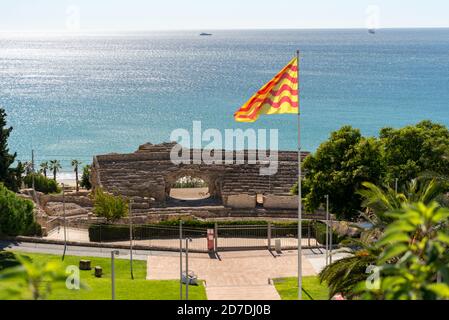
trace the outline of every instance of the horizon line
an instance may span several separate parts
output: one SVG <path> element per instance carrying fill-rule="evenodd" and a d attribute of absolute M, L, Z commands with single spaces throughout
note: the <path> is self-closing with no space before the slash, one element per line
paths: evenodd
<path fill-rule="evenodd" d="M 388 26 L 386 27 L 371 28 L 365 27 L 266 27 L 244 28 L 206 28 L 198 29 L 200 28 L 184 29 L 131 29 L 82 29 L 78 30 L 58 29 L 38 29 L 16 30 L 0 30 L 0 34 L 9 33 L 64 33 L 68 34 L 91 33 L 97 32 L 97 33 L 120 32 L 183 32 L 226 31 L 248 31 L 271 30 L 348 30 L 367 30 L 371 29 L 380 30 L 402 30 L 433 29 L 449 29 L 449 26 L 415 26 L 411 27 L 393 26 Z"/>

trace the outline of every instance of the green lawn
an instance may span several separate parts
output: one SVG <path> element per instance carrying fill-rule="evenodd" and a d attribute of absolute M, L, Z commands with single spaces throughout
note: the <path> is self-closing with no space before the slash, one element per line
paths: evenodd
<path fill-rule="evenodd" d="M 303 300 L 328 300 L 328 289 L 326 285 L 320 284 L 318 277 L 314 276 L 309 277 L 303 277 Z M 298 288 L 297 284 L 298 278 L 284 278 L 280 279 L 274 279 L 275 286 L 283 301 L 284 300 L 297 300 L 298 296 Z"/>
<path fill-rule="evenodd" d="M 116 286 L 116 300 L 179 300 L 179 280 L 158 281 L 152 280 L 151 281 L 145 280 L 146 274 L 146 261 L 134 261 L 133 265 L 134 269 L 134 276 L 135 280 L 131 280 L 129 264 L 129 260 L 116 259 L 115 264 Z M 49 297 L 50 300 L 106 300 L 111 299 L 110 258 L 82 257 L 70 256 L 66 256 L 63 263 L 64 267 L 71 265 L 78 266 L 79 260 L 84 259 L 92 260 L 92 268 L 100 265 L 103 269 L 103 278 L 96 278 L 94 275 L 94 270 L 88 271 L 81 271 L 81 281 L 89 288 L 78 290 L 69 290 L 65 288 L 58 288 L 53 291 Z M 204 286 L 189 286 L 189 300 L 207 300 Z M 27 256 L 34 261 L 47 261 L 54 260 L 61 261 L 61 257 L 55 255 L 23 253 L 14 252 L 23 256 Z M 0 300 L 9 298 L 5 293 L 4 289 L 10 286 L 14 285 L 14 280 L 0 281 Z M 0 259 L 0 270 L 14 263 L 9 259 Z"/>

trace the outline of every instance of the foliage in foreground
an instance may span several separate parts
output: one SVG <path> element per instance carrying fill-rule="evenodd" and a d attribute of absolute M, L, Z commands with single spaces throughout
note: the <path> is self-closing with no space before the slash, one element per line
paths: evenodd
<path fill-rule="evenodd" d="M 414 203 L 419 203 L 423 206 L 433 206 L 440 207 L 438 203 L 444 201 L 445 182 L 435 179 L 415 179 L 406 184 L 398 193 L 390 187 L 382 188 L 370 183 L 363 183 L 363 187 L 359 192 L 363 199 L 362 205 L 367 209 L 363 216 L 373 225 L 370 229 L 363 232 L 360 241 L 352 239 L 342 244 L 347 246 L 342 251 L 347 254 L 345 258 L 339 260 L 324 268 L 320 275 L 321 281 L 326 281 L 329 285 L 331 295 L 342 294 L 349 299 L 359 298 L 360 294 L 359 284 L 363 286 L 365 281 L 372 276 L 368 273 L 369 268 L 373 268 L 377 265 L 382 253 L 386 252 L 386 244 L 379 240 L 388 235 L 388 228 L 396 223 L 405 224 L 403 220 L 407 215 L 398 214 L 392 214 L 392 212 L 404 212 Z M 447 228 L 447 224 L 441 224 L 440 228 Z M 417 237 L 413 237 L 411 241 L 415 241 Z"/>
<path fill-rule="evenodd" d="M 362 207 L 366 209 L 363 217 L 371 223 L 375 229 L 384 230 L 387 225 L 394 220 L 386 213 L 396 210 L 402 209 L 404 205 L 420 202 L 428 205 L 436 201 L 441 204 L 445 204 L 445 192 L 447 189 L 447 182 L 435 178 L 431 179 L 423 178 L 418 179 L 414 179 L 406 183 L 404 187 L 397 191 L 387 185 L 383 188 L 377 186 L 368 182 L 362 183 L 363 187 L 357 192 L 363 197 Z"/>
<path fill-rule="evenodd" d="M 368 276 L 367 271 L 368 266 L 375 264 L 381 250 L 372 244 L 368 238 L 366 238 L 359 241 L 355 240 L 351 240 L 345 244 L 350 246 L 337 252 L 348 255 L 347 256 L 332 263 L 327 266 L 320 272 L 319 277 L 321 283 L 327 283 L 329 287 L 329 298 L 336 296 L 337 294 L 341 294 L 348 299 L 352 299 L 356 296 L 355 289 L 359 283 L 366 280 Z"/>
<path fill-rule="evenodd" d="M 94 204 L 93 211 L 97 216 L 105 218 L 110 222 L 116 221 L 128 215 L 128 201 L 125 197 L 119 196 L 115 196 L 111 194 L 104 192 L 100 187 L 95 191 L 94 198 Z"/>
<path fill-rule="evenodd" d="M 449 230 L 448 225 L 449 209 L 440 207 L 436 202 L 426 206 L 423 202 L 405 206 L 401 209 L 387 214 L 396 220 L 387 227 L 383 236 L 376 244 L 377 248 L 384 248 L 377 261 L 379 280 L 378 287 L 373 290 L 367 289 L 364 283 L 360 283 L 361 296 L 366 299 L 399 300 L 433 300 L 449 298 Z"/>
<path fill-rule="evenodd" d="M 9 190 L 0 183 L 0 234 L 12 236 L 23 235 L 40 235 L 40 226 L 35 221 L 33 212 L 34 206 L 31 201 L 20 198 L 13 192 Z"/>
<path fill-rule="evenodd" d="M 0 273 L 0 281 L 14 280 L 13 284 L 5 288 L 6 293 L 10 299 L 42 300 L 47 298 L 52 291 L 56 288 L 65 286 L 66 276 L 63 268 L 61 264 L 55 260 L 51 261 L 40 261 L 34 262 L 30 259 L 24 256 L 17 255 L 16 258 L 19 264 L 11 268 L 7 268 Z"/>

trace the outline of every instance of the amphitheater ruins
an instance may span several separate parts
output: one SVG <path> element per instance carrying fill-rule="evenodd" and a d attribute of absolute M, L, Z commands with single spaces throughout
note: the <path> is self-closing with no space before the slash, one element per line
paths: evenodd
<path fill-rule="evenodd" d="M 133 198 L 133 207 L 142 211 L 156 207 L 169 207 L 171 202 L 170 192 L 176 181 L 180 178 L 188 176 L 201 179 L 207 184 L 213 203 L 234 211 L 263 209 L 268 210 L 296 210 L 298 206 L 298 198 L 291 195 L 290 190 L 297 180 L 298 168 L 298 157 L 297 152 L 285 151 L 278 151 L 278 166 L 276 174 L 269 176 L 260 176 L 260 168 L 266 164 L 260 161 L 254 164 L 245 163 L 241 164 L 174 164 L 170 158 L 170 153 L 176 143 L 165 143 L 160 145 L 147 144 L 140 146 L 136 152 L 129 154 L 112 154 L 95 156 L 93 160 L 91 180 L 94 189 L 100 187 L 109 192 Z M 233 158 L 238 159 L 242 156 L 246 159 L 255 151 L 238 151 L 233 153 Z M 303 153 L 301 157 L 305 157 L 308 153 Z M 196 151 L 188 149 L 192 153 Z"/>

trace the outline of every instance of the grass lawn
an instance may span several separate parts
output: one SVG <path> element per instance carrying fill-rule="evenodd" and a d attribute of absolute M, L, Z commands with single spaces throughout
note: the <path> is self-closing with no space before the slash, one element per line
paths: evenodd
<path fill-rule="evenodd" d="M 131 280 L 130 273 L 129 260 L 115 259 L 116 297 L 117 300 L 179 300 L 179 280 L 158 281 L 154 280 L 145 280 L 146 274 L 146 261 L 134 261 L 133 266 L 135 280 Z M 66 256 L 63 265 L 65 267 L 71 265 L 79 266 L 79 260 L 86 259 L 91 260 L 91 267 L 100 266 L 103 268 L 103 278 L 96 278 L 94 275 L 94 270 L 88 271 L 80 271 L 81 281 L 89 288 L 78 290 L 69 290 L 65 288 L 56 288 L 47 299 L 54 300 L 111 300 L 110 258 L 84 257 Z M 41 254 L 14 252 L 14 254 L 18 254 L 28 257 L 34 261 L 50 261 L 52 260 L 61 261 L 61 256 Z M 207 300 L 204 285 L 198 286 L 189 286 L 189 300 Z M 15 280 L 4 280 L 0 282 L 0 300 L 9 298 L 5 294 L 4 289 L 15 284 Z M 0 271 L 4 268 L 14 263 L 11 258 L 3 259 L 0 258 Z"/>
<path fill-rule="evenodd" d="M 320 284 L 318 277 L 315 276 L 303 277 L 303 300 L 328 300 L 328 289 L 326 285 Z M 298 294 L 298 288 L 297 284 L 298 278 L 284 278 L 280 279 L 274 279 L 275 286 L 279 294 L 283 300 L 297 300 Z"/>

